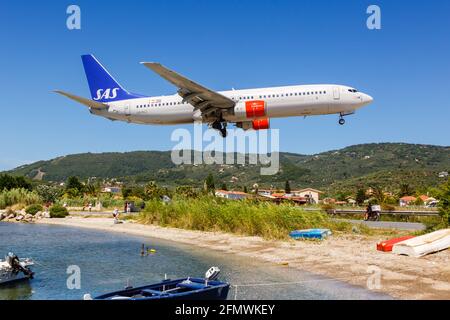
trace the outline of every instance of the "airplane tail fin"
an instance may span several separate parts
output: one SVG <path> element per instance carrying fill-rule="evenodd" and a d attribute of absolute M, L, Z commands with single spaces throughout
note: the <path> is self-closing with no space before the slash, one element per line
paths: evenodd
<path fill-rule="evenodd" d="M 81 55 L 85 72 L 93 100 L 99 102 L 110 102 L 144 97 L 146 96 L 131 93 L 124 89 L 111 75 L 92 54 Z"/>

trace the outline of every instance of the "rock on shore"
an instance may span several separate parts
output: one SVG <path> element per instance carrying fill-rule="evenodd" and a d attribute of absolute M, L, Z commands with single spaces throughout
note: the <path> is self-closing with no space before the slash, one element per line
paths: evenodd
<path fill-rule="evenodd" d="M 46 214 L 43 212 L 37 212 L 35 215 L 27 214 L 24 209 L 20 210 L 15 210 L 8 209 L 4 210 L 0 210 L 0 221 L 9 222 L 25 222 L 23 223 L 33 222 L 39 219 L 40 219 L 44 218 Z"/>

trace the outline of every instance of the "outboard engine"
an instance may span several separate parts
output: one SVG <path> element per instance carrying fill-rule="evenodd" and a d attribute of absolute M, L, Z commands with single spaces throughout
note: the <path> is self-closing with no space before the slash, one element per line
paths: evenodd
<path fill-rule="evenodd" d="M 7 256 L 5 258 L 6 261 L 13 271 L 17 271 L 20 270 L 21 267 L 19 259 L 14 253 L 10 252 L 9 252 Z"/>
<path fill-rule="evenodd" d="M 11 268 L 13 273 L 23 272 L 28 277 L 32 278 L 34 273 L 28 268 L 22 266 L 19 259 L 17 255 L 11 252 L 9 252 L 5 259 Z"/>
<path fill-rule="evenodd" d="M 217 279 L 220 272 L 220 269 L 217 267 L 212 266 L 205 274 L 205 280 L 210 281 L 212 281 Z"/>

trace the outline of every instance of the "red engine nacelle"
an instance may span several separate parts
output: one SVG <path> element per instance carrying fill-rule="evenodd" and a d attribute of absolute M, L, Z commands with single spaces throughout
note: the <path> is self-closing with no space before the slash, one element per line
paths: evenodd
<path fill-rule="evenodd" d="M 253 120 L 252 122 L 252 126 L 254 130 L 262 130 L 269 129 L 270 127 L 270 123 L 269 118 L 265 118 L 263 119 Z"/>
<path fill-rule="evenodd" d="M 258 118 L 266 116 L 266 111 L 267 113 L 266 106 L 266 102 L 261 100 L 256 100 L 252 101 L 246 101 L 245 104 L 245 109 L 246 117 L 251 119 L 252 118 Z"/>

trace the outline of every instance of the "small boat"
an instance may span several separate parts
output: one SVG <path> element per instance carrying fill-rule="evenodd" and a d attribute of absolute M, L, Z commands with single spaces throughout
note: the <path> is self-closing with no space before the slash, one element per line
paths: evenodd
<path fill-rule="evenodd" d="M 397 254 L 411 256 L 416 257 L 420 257 L 432 253 L 444 250 L 450 247 L 450 229 L 444 229 L 420 236 L 395 244 L 392 251 Z"/>
<path fill-rule="evenodd" d="M 321 240 L 331 235 L 332 234 L 330 230 L 328 229 L 307 229 L 303 230 L 297 230 L 293 231 L 289 234 L 291 238 L 296 239 L 319 239 Z"/>
<path fill-rule="evenodd" d="M 84 294 L 84 300 L 156 300 L 163 299 L 186 300 L 226 300 L 229 289 L 229 284 L 225 282 L 217 281 L 217 277 L 220 271 L 218 267 L 211 267 L 206 273 L 204 278 L 185 278 L 173 280 L 167 279 L 159 283 L 133 288 L 126 288 L 126 289 L 105 294 L 93 298 L 88 294 Z"/>
<path fill-rule="evenodd" d="M 29 258 L 23 259 L 19 259 L 15 254 L 10 252 L 5 258 L 5 260 L 0 260 L 0 286 L 13 283 L 18 281 L 32 279 L 34 274 L 31 270 L 30 266 L 34 265 L 33 261 Z"/>
<path fill-rule="evenodd" d="M 380 251 L 387 252 L 391 252 L 393 248 L 394 245 L 403 241 L 408 240 L 412 238 L 414 238 L 414 236 L 403 236 L 405 237 L 401 237 L 388 240 L 384 241 L 381 241 L 377 243 L 377 250 Z"/>

